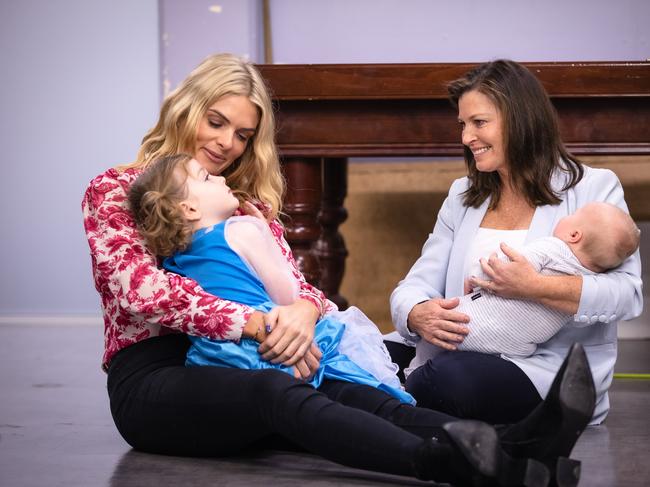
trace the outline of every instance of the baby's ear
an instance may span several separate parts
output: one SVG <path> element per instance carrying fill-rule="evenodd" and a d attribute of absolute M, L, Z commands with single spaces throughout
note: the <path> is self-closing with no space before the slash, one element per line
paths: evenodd
<path fill-rule="evenodd" d="M 569 234 L 569 242 L 572 243 L 577 243 L 581 240 L 583 235 L 581 230 L 577 229 L 573 229 Z"/>
<path fill-rule="evenodd" d="M 180 206 L 186 219 L 189 221 L 196 221 L 201 218 L 201 214 L 197 204 L 192 203 L 190 200 L 185 200 L 180 203 Z"/>

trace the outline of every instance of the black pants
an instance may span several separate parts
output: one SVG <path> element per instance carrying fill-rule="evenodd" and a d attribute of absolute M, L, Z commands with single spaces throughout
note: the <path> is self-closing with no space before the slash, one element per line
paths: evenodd
<path fill-rule="evenodd" d="M 420 407 L 431 408 L 461 418 L 471 418 L 494 424 L 514 423 L 522 419 L 532 411 L 542 400 L 535 387 L 522 370 L 514 364 L 497 356 L 474 352 L 461 352 L 456 351 L 441 353 L 410 374 L 406 382 L 406 388 L 416 399 Z"/>
<path fill-rule="evenodd" d="M 196 456 L 218 456 L 235 454 L 261 441 L 268 442 L 279 435 L 312 453 L 348 466 L 395 474 L 414 476 L 423 469 L 414 464 L 414 459 L 420 457 L 424 438 L 439 437 L 444 441 L 441 425 L 455 419 L 444 414 L 403 404 L 388 394 L 368 386 L 336 381 L 327 381 L 317 390 L 285 373 L 277 370 L 247 370 L 213 367 L 184 367 L 189 341 L 185 335 L 167 335 L 146 340 L 123 349 L 113 358 L 108 373 L 108 390 L 114 421 L 123 438 L 134 448 L 155 453 Z"/>

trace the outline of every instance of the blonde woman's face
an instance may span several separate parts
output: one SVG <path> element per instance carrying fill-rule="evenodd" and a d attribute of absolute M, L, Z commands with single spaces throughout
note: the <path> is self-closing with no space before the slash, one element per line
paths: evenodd
<path fill-rule="evenodd" d="M 209 107 L 199 123 L 197 133 L 194 157 L 211 175 L 219 175 L 237 159 L 243 154 L 250 140 L 255 133 L 259 120 L 257 108 L 247 97 L 239 95 L 228 95 L 222 97 Z"/>

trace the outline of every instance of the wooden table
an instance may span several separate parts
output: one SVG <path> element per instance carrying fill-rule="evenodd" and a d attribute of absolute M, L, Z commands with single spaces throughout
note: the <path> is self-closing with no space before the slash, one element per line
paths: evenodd
<path fill-rule="evenodd" d="M 292 65 L 259 65 L 260 70 L 270 86 L 277 107 L 278 140 L 287 186 L 285 201 L 287 236 L 299 265 L 308 280 L 317 285 L 342 308 L 348 304 L 338 291 L 343 275 L 347 250 L 338 228 L 347 215 L 343 202 L 347 192 L 347 158 L 357 156 L 391 157 L 430 156 L 463 156 L 456 114 L 447 99 L 446 84 L 467 72 L 474 64 L 436 64 Z M 569 150 L 577 155 L 597 154 L 650 155 L 650 62 L 564 62 L 560 63 L 524 63 L 543 83 L 558 111 L 562 136 Z"/>

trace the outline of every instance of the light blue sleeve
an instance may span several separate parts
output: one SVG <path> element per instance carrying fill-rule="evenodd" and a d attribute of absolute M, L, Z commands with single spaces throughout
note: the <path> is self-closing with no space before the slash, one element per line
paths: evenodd
<path fill-rule="evenodd" d="M 581 297 L 578 310 L 574 317 L 574 326 L 584 326 L 600 322 L 606 323 L 635 318 L 641 314 L 643 306 L 640 253 L 638 249 L 633 255 L 628 258 L 618 267 L 605 273 L 584 276 Z M 576 191 L 578 207 L 582 206 L 592 201 L 602 201 L 614 204 L 627 212 L 628 208 L 625 202 L 623 188 L 616 175 L 610 170 L 589 168 L 584 180 L 578 185 L 582 187 Z"/>
<path fill-rule="evenodd" d="M 435 226 L 424 245 L 421 255 L 409 271 L 405 278 L 401 281 L 391 295 L 390 300 L 391 313 L 394 326 L 401 336 L 410 341 L 419 341 L 420 337 L 408 329 L 407 324 L 408 315 L 414 306 L 423 301 L 433 298 L 439 298 L 444 296 L 446 279 L 450 255 L 454 240 L 454 213 L 458 204 L 462 204 L 461 192 L 466 188 L 466 180 L 463 178 L 453 183 L 447 197 L 440 208 Z"/>

